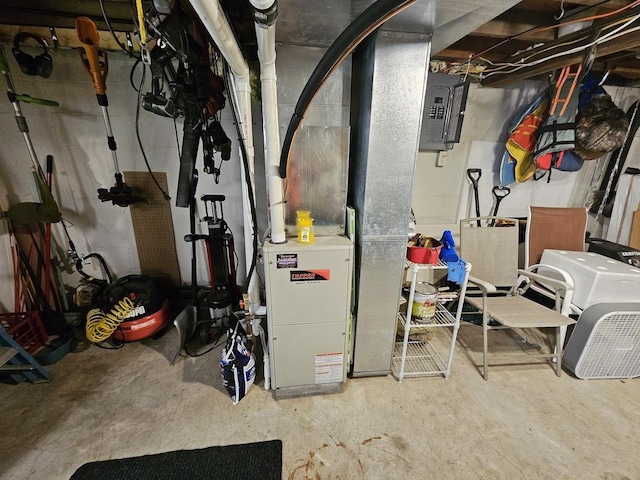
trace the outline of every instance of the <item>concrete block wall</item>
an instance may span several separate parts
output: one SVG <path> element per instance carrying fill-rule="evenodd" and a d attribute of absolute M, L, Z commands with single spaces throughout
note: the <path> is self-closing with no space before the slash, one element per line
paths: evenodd
<path fill-rule="evenodd" d="M 491 189 L 500 183 L 499 168 L 509 125 L 515 114 L 533 100 L 544 87 L 543 83 L 535 81 L 523 81 L 505 88 L 488 88 L 472 84 L 470 88 L 460 143 L 448 152 L 419 152 L 413 186 L 413 209 L 416 219 L 416 231 L 439 239 L 446 228 L 457 235 L 459 219 L 475 216 L 472 186 L 466 175 L 466 168 L 482 168 L 482 173 L 479 183 L 480 215 L 490 215 L 495 207 Z M 587 205 L 610 156 L 604 156 L 599 159 L 586 162 L 579 172 L 564 172 L 553 170 L 551 180 L 531 181 L 511 185 L 511 193 L 501 201 L 499 215 L 526 217 L 528 205 L 557 206 L 583 206 Z M 640 89 L 615 87 L 606 87 L 615 104 L 625 110 L 640 97 Z M 640 157 L 636 152 L 640 146 L 636 140 L 625 166 L 640 165 Z"/>
<path fill-rule="evenodd" d="M 59 108 L 20 103 L 29 126 L 31 138 L 43 169 L 49 154 L 54 156 L 54 194 L 78 251 L 82 256 L 94 251 L 101 254 L 117 277 L 141 272 L 129 209 L 98 200 L 96 189 L 112 187 L 114 171 L 101 112 L 90 79 L 81 63 L 78 53 L 72 49 L 53 52 L 53 73 L 49 79 L 27 76 L 21 72 L 9 49 L 5 45 L 16 92 L 60 102 Z M 175 207 L 179 158 L 176 136 L 182 142 L 182 121 L 161 117 L 140 109 L 140 136 L 153 171 L 166 172 L 171 200 L 176 246 L 182 282 L 190 284 L 190 246 L 182 238 L 189 230 L 189 209 Z M 137 94 L 128 79 L 134 62 L 123 53 L 108 53 L 109 71 L 106 82 L 110 116 L 121 171 L 147 171 L 136 139 L 135 126 Z M 35 201 L 31 162 L 25 143 L 15 123 L 12 105 L 3 94 L 0 104 L 0 202 L 4 210 L 14 203 Z M 197 165 L 201 174 L 197 192 L 197 199 L 203 194 L 225 194 L 224 213 L 236 240 L 238 260 L 239 281 L 244 282 L 245 260 L 243 237 L 240 163 L 237 136 L 229 105 L 222 112 L 222 125 L 232 142 L 232 158 L 222 164 L 220 182 L 216 184 L 212 176 L 202 173 L 202 157 L 198 154 Z M 0 227 L 0 311 L 13 311 L 13 295 L 8 232 L 4 223 Z M 209 282 L 203 246 L 198 245 L 199 264 L 198 277 L 203 285 Z M 64 250 L 68 247 L 61 225 L 53 224 L 54 238 Z M 139 85 L 142 71 L 140 64 L 133 75 L 134 84 Z M 99 266 L 87 265 L 85 272 L 100 275 Z M 199 202 L 199 217 L 204 216 L 204 206 Z M 73 287 L 77 279 L 73 276 L 68 280 Z M 142 89 L 147 92 L 150 75 L 147 71 L 147 85 Z M 38 52 L 25 47 L 25 51 L 33 55 Z M 256 175 L 264 179 L 262 166 Z M 198 222 L 198 227 L 204 234 L 206 227 Z M 261 157 L 261 149 L 256 147 L 256 155 Z M 262 198 L 264 198 L 264 180 L 262 180 Z M 260 131 L 260 117 L 255 120 Z"/>

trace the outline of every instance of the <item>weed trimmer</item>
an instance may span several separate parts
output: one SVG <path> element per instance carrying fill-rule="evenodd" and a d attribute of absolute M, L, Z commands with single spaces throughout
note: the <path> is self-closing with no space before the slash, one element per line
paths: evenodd
<path fill-rule="evenodd" d="M 99 34 L 95 24 L 92 20 L 86 17 L 78 17 L 74 25 L 79 39 L 83 46 L 78 49 L 84 66 L 92 79 L 98 102 L 101 107 L 107 135 L 108 145 L 112 155 L 116 184 L 108 189 L 98 188 L 98 198 L 103 202 L 110 201 L 115 205 L 125 207 L 137 202 L 147 202 L 144 198 L 133 195 L 132 189 L 123 182 L 123 178 L 119 169 L 117 156 L 116 152 L 117 148 L 111 127 L 108 110 L 108 99 L 106 93 L 106 80 L 108 72 L 108 62 L 106 52 L 99 50 Z"/>
<path fill-rule="evenodd" d="M 21 110 L 20 102 L 29 103 L 46 106 L 60 106 L 56 101 L 35 98 L 25 94 L 16 94 L 8 63 L 2 46 L 0 46 L 0 69 L 7 88 L 7 95 L 14 109 L 15 119 L 19 129 L 23 136 L 31 159 L 33 168 L 36 174 L 41 203 L 20 204 L 20 207 L 10 208 L 9 213 L 13 218 L 14 214 L 24 219 L 36 219 L 47 222 L 58 222 L 61 218 L 56 202 L 48 191 L 45 174 L 38 159 L 29 132 L 29 128 L 26 119 Z"/>

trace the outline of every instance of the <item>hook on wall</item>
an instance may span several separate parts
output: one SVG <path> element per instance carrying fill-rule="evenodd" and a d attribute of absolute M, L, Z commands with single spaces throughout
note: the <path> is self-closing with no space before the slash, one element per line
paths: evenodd
<path fill-rule="evenodd" d="M 50 47 L 53 51 L 56 51 L 59 47 L 59 40 L 56 33 L 54 26 L 50 26 L 49 29 L 50 34 L 53 45 L 54 46 Z"/>

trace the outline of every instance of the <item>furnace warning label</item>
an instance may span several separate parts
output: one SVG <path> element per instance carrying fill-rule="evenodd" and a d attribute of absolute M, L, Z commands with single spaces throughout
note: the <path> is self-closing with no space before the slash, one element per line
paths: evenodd
<path fill-rule="evenodd" d="M 326 281 L 330 280 L 330 270 L 326 269 L 327 270 L 306 270 L 302 271 L 298 270 L 292 271 L 290 273 L 290 282 L 309 282 Z"/>
<path fill-rule="evenodd" d="M 276 259 L 276 264 L 278 269 L 283 268 L 297 268 L 298 264 L 298 254 L 277 254 Z"/>
<path fill-rule="evenodd" d="M 344 354 L 340 352 L 333 353 L 323 353 L 315 355 L 315 383 L 318 384 L 342 382 L 343 380 L 344 362 Z"/>

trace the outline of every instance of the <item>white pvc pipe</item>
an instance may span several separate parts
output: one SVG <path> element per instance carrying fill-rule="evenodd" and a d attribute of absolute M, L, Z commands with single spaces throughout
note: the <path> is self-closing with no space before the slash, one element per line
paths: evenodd
<path fill-rule="evenodd" d="M 248 65 L 243 56 L 234 35 L 218 0 L 190 0 L 190 3 L 199 17 L 216 45 L 226 60 L 235 76 L 240 77 L 248 77 L 249 73 Z"/>
<path fill-rule="evenodd" d="M 277 88 L 277 81 L 275 65 L 276 60 L 275 41 L 275 24 L 267 25 L 256 21 L 255 26 L 260 64 L 260 68 L 264 145 L 265 167 L 269 201 L 271 232 L 271 242 L 276 244 L 286 242 L 283 182 L 278 173 L 278 168 L 281 148 L 279 134 Z M 253 7 L 261 11 L 267 11 L 274 6 L 275 0 L 250 0 Z"/>
<path fill-rule="evenodd" d="M 255 201 L 254 150 L 252 133 L 251 96 L 248 76 L 242 78 L 234 77 L 233 93 L 236 97 L 236 103 L 240 110 L 238 117 L 243 138 L 246 146 L 247 162 L 251 187 L 254 193 L 254 203 Z M 257 225 L 252 224 L 251 207 L 246 179 L 244 162 L 241 162 L 241 184 L 243 203 L 243 218 L 245 249 L 245 259 L 246 273 L 248 276 L 253 255 L 253 234 L 257 235 Z M 255 314 L 260 305 L 260 294 L 257 274 L 255 270 L 247 280 L 248 284 L 249 306 L 250 313 Z M 241 150 L 238 155 L 243 155 Z"/>
<path fill-rule="evenodd" d="M 254 170 L 254 151 L 252 131 L 251 100 L 251 94 L 248 65 L 243 56 L 218 0 L 189 0 L 192 6 L 223 56 L 229 65 L 234 78 L 233 87 L 235 92 L 229 92 L 236 96 L 240 126 L 246 146 L 250 180 L 252 189 L 255 193 Z M 244 168 L 241 167 L 242 177 L 241 181 L 243 196 L 243 212 L 246 274 L 248 275 L 254 250 L 253 245 L 253 237 L 254 227 L 251 215 L 251 206 L 249 200 Z M 250 312 L 254 314 L 260 305 L 260 297 L 256 271 L 247 279 L 250 308 Z"/>

